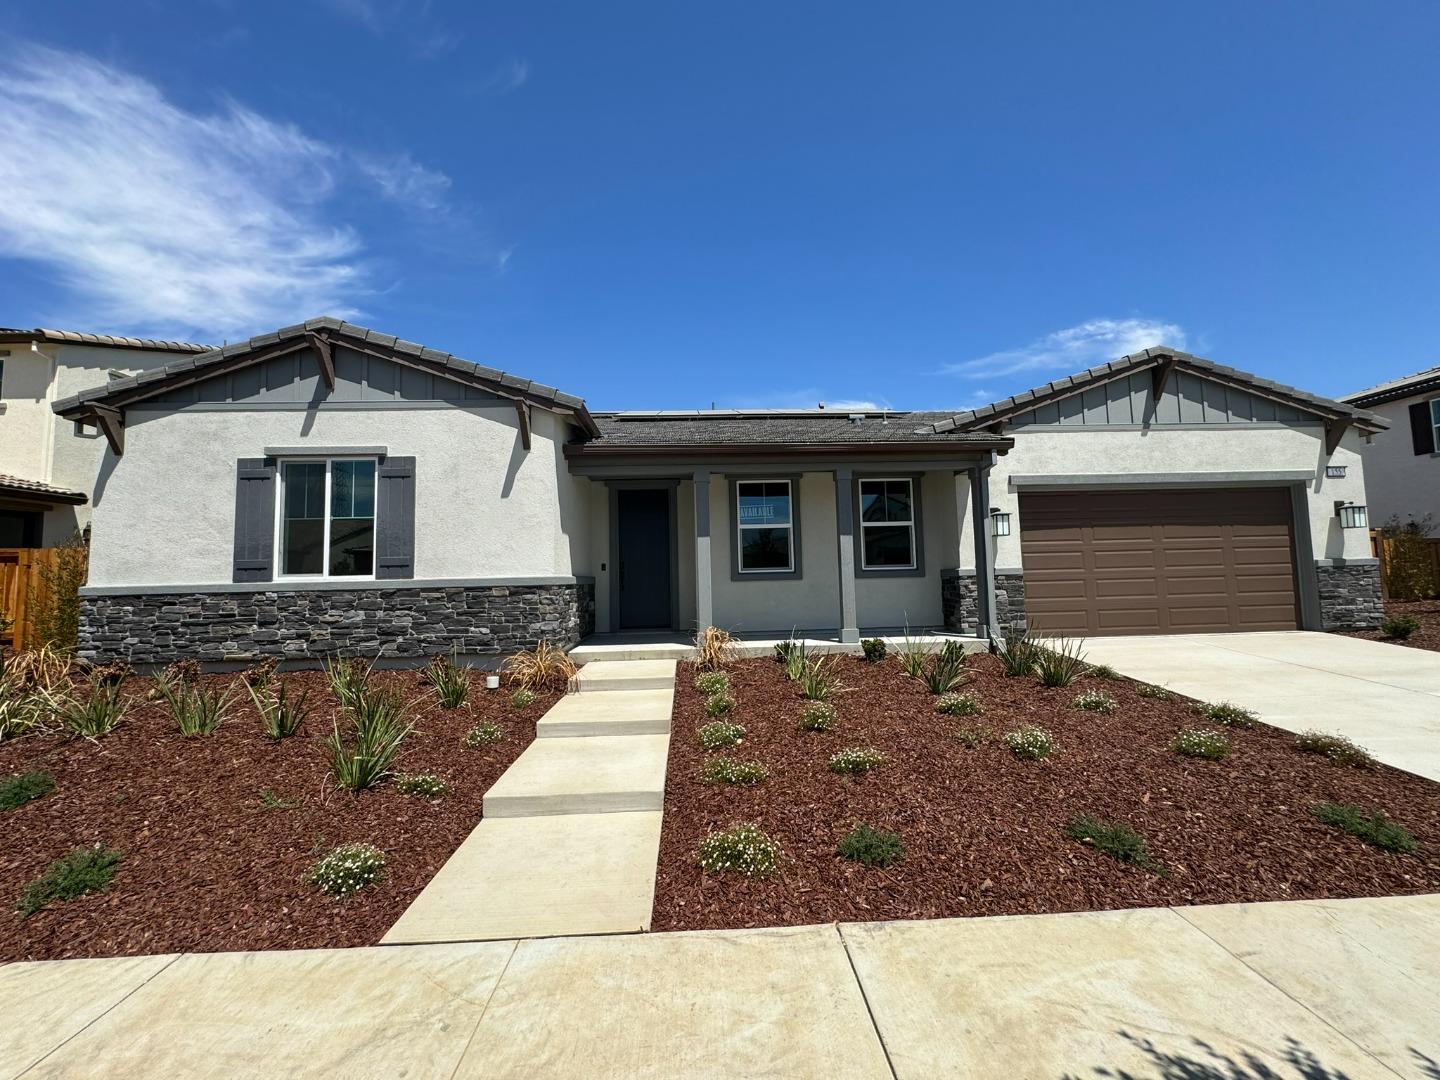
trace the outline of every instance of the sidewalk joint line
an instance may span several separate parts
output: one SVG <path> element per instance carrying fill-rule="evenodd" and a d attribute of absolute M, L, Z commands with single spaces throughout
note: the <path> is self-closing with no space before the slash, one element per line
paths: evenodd
<path fill-rule="evenodd" d="M 497 977 L 490 993 L 486 998 L 471 1034 L 456 1061 L 455 1065 L 450 1074 L 450 1080 L 454 1080 L 470 1050 L 482 1022 L 495 995 L 498 991 L 521 941 L 517 940 L 512 942 L 512 949 L 508 955 L 500 973 Z"/>
<path fill-rule="evenodd" d="M 898 1080 L 898 1075 L 884 1037 L 881 1032 L 862 980 L 848 946 L 847 941 L 839 923 L 834 923 L 833 927 L 840 942 L 868 1015 L 888 1067 L 892 1080 Z"/>

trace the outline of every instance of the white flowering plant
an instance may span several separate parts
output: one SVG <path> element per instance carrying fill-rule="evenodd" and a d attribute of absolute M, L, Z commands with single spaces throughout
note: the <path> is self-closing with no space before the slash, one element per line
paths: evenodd
<path fill-rule="evenodd" d="M 700 674 L 695 678 L 694 685 L 696 690 L 707 697 L 719 694 L 728 693 L 730 686 L 729 676 L 724 671 L 708 671 Z"/>
<path fill-rule="evenodd" d="M 1116 706 L 1116 700 L 1106 692 L 1096 689 L 1091 689 L 1080 692 L 1072 701 L 1072 707 L 1080 710 L 1108 714 L 1114 713 Z"/>
<path fill-rule="evenodd" d="M 703 870 L 710 872 L 735 872 L 747 877 L 768 876 L 779 871 L 783 854 L 780 845 L 755 824 L 746 823 L 708 834 L 700 843 L 697 850 L 697 861 Z"/>
<path fill-rule="evenodd" d="M 401 794 L 412 795 L 432 800 L 440 798 L 449 793 L 449 787 L 441 777 L 432 773 L 423 773 L 419 774 L 400 774 L 395 779 L 395 787 Z"/>
<path fill-rule="evenodd" d="M 760 762 L 740 760 L 723 755 L 708 759 L 701 771 L 701 782 L 746 786 L 762 782 L 768 777 L 768 770 Z"/>
<path fill-rule="evenodd" d="M 1173 745 L 1176 752 L 1184 756 L 1198 757 L 1209 760 L 1221 760 L 1228 752 L 1231 746 L 1228 738 L 1220 732 L 1207 729 L 1183 729 L 1177 734 Z"/>
<path fill-rule="evenodd" d="M 461 738 L 461 748 L 470 750 L 486 748 L 499 742 L 503 737 L 504 731 L 500 724 L 493 721 L 481 721 L 469 728 Z"/>
<path fill-rule="evenodd" d="M 835 724 L 837 717 L 835 706 L 822 702 L 811 702 L 803 711 L 799 726 L 803 731 L 822 732 L 829 731 Z"/>
<path fill-rule="evenodd" d="M 1045 729 L 1031 726 L 1010 731 L 1005 734 L 1003 740 L 1007 748 L 1018 757 L 1029 760 L 1037 760 L 1045 758 L 1054 752 L 1056 748 L 1053 736 Z"/>
<path fill-rule="evenodd" d="M 382 874 L 386 859 L 384 852 L 372 845 L 364 843 L 351 843 L 335 848 L 313 865 L 303 878 L 305 883 L 316 885 L 324 893 L 337 898 L 349 896 L 361 888 L 378 880 Z"/>
<path fill-rule="evenodd" d="M 850 747 L 841 750 L 832 755 L 828 762 L 828 768 L 834 772 L 847 775 L 861 775 L 876 768 L 885 761 L 885 756 L 880 752 L 872 748 Z"/>
<path fill-rule="evenodd" d="M 1229 702 L 1222 701 L 1213 703 L 1197 703 L 1193 709 L 1213 722 L 1227 726 L 1245 729 L 1254 727 L 1259 719 L 1254 712 Z"/>
<path fill-rule="evenodd" d="M 742 742 L 745 731 L 743 726 L 734 722 L 714 721 L 699 727 L 698 736 L 700 744 L 705 750 L 727 749 L 738 745 Z"/>
<path fill-rule="evenodd" d="M 935 708 L 937 712 L 951 716 L 971 716 L 980 714 L 983 710 L 981 703 L 975 694 L 968 692 L 953 692 L 944 694 L 937 700 Z"/>

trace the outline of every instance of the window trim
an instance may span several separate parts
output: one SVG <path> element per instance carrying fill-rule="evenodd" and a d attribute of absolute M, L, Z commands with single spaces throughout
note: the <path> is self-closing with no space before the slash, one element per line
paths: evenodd
<path fill-rule="evenodd" d="M 853 535 L 857 548 L 854 573 L 856 578 L 926 577 L 924 550 L 923 487 L 923 473 L 866 473 L 856 475 L 852 481 L 852 507 Z M 913 565 L 902 567 L 869 567 L 865 566 L 863 509 L 861 499 L 862 482 L 897 481 L 909 482 L 911 494 L 911 520 Z"/>
<path fill-rule="evenodd" d="M 374 512 L 372 516 L 372 529 L 378 545 L 380 513 L 380 456 L 363 454 L 305 454 L 276 458 L 276 489 L 272 580 L 296 582 L 334 581 L 345 582 L 372 582 L 378 580 L 375 575 L 377 556 L 372 555 L 372 569 L 370 575 L 338 575 L 328 572 L 332 515 L 331 491 L 333 464 L 339 462 L 371 461 L 375 466 Z M 322 572 L 318 574 L 284 574 L 283 532 L 285 519 L 286 469 L 287 464 L 311 463 L 320 462 L 325 464 L 324 511 L 322 541 Z"/>
<path fill-rule="evenodd" d="M 729 477 L 729 504 L 732 521 L 730 527 L 731 581 L 755 581 L 798 580 L 803 578 L 800 498 L 801 499 L 800 475 L 745 475 Z M 740 536 L 742 529 L 739 518 L 739 490 L 741 485 L 757 483 L 784 483 L 788 485 L 790 501 L 790 567 L 786 569 L 766 569 L 742 570 L 740 561 L 741 553 Z"/>
<path fill-rule="evenodd" d="M 1430 418 L 1432 433 L 1432 442 L 1436 450 L 1440 450 L 1440 397 L 1429 399 Z"/>

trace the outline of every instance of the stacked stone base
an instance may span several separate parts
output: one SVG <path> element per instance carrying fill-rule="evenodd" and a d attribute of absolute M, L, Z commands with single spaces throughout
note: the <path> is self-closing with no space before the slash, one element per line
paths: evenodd
<path fill-rule="evenodd" d="M 166 664 L 185 657 L 213 663 L 242 663 L 273 655 L 287 661 L 320 661 L 339 656 L 401 661 L 457 652 L 466 657 L 500 656 L 544 641 L 567 649 L 595 631 L 594 584 L 572 584 L 365 588 L 338 590 L 213 591 L 85 596 L 81 599 L 79 656 L 94 661 L 122 660 L 139 665 Z"/>
<path fill-rule="evenodd" d="M 979 620 L 978 585 L 974 574 L 958 571 L 946 571 L 942 576 L 942 610 L 947 630 L 973 636 L 978 632 Z M 1023 574 L 1002 572 L 995 575 L 996 602 L 996 628 L 1002 635 L 1023 633 L 1026 629 L 1025 588 Z"/>
<path fill-rule="evenodd" d="M 1384 617 L 1383 592 L 1378 562 L 1366 562 L 1316 565 L 1321 623 L 1323 630 L 1360 630 L 1377 628 Z"/>

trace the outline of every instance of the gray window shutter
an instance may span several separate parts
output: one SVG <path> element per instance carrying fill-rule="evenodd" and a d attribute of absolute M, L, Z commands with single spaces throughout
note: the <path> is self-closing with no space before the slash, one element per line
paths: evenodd
<path fill-rule="evenodd" d="M 1415 455 L 1423 455 L 1435 452 L 1435 430 L 1432 423 L 1431 404 L 1427 401 L 1413 403 L 1409 408 L 1413 450 Z"/>
<path fill-rule="evenodd" d="M 233 582 L 273 581 L 275 504 L 276 500 L 276 466 L 273 458 L 239 459 L 237 466 L 233 563 Z"/>
<path fill-rule="evenodd" d="M 387 457 L 381 462 L 378 472 L 376 552 L 375 575 L 378 579 L 409 579 L 414 577 L 415 489 L 415 457 Z"/>

